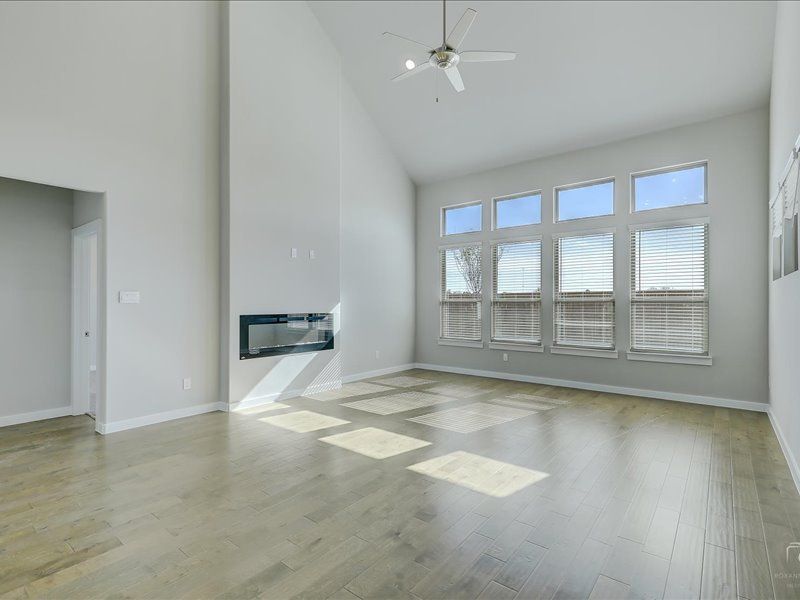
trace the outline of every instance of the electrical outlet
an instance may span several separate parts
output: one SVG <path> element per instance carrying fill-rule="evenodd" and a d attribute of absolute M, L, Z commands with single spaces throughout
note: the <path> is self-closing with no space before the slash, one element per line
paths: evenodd
<path fill-rule="evenodd" d="M 290 255 L 291 259 L 292 257 L 293 259 L 298 257 L 298 252 L 297 248 L 291 248 Z"/>
<path fill-rule="evenodd" d="M 316 259 L 316 250 L 312 250 L 309 250 L 309 259 Z"/>
<path fill-rule="evenodd" d="M 502 358 L 504 362 L 508 362 L 508 353 L 503 352 Z"/>
<path fill-rule="evenodd" d="M 192 386 L 192 382 L 191 378 L 184 378 L 183 381 L 183 390 L 190 390 Z"/>

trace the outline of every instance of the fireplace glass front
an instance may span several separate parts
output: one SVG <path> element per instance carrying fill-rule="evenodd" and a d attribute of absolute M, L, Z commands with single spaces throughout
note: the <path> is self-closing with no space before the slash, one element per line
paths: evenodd
<path fill-rule="evenodd" d="M 240 360 L 276 355 L 326 350 L 334 348 L 333 317 L 332 313 L 295 313 L 291 314 L 240 315 Z"/>

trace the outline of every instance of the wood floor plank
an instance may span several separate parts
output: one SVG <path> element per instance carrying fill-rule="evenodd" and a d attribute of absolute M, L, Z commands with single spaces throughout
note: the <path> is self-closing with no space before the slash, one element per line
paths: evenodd
<path fill-rule="evenodd" d="M 704 547 L 705 543 L 705 530 L 681 522 L 678 527 L 666 587 L 665 597 L 687 599 L 700 597 Z"/>
<path fill-rule="evenodd" d="M 758 541 L 737 535 L 735 552 L 738 594 L 752 600 L 756 599 L 775 598 L 765 545 L 763 541 Z"/>
<path fill-rule="evenodd" d="M 736 600 L 737 594 L 735 555 L 733 551 L 707 543 L 704 550 L 701 592 L 701 598 L 713 598 L 723 600 Z"/>

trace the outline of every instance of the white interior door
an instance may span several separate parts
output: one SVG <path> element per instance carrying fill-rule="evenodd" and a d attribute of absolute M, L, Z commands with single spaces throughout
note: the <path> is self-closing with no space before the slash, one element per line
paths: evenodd
<path fill-rule="evenodd" d="M 97 409 L 98 385 L 98 256 L 99 222 L 96 221 L 73 230 L 73 323 L 72 327 L 73 339 L 72 362 L 72 414 L 88 414 L 94 417 Z"/>

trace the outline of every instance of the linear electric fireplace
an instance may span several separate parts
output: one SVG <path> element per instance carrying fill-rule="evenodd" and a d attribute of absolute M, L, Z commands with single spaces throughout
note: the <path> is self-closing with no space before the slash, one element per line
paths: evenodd
<path fill-rule="evenodd" d="M 334 348 L 333 317 L 332 313 L 295 313 L 291 314 L 240 315 L 240 360 L 269 356 L 295 353 L 312 352 Z"/>

